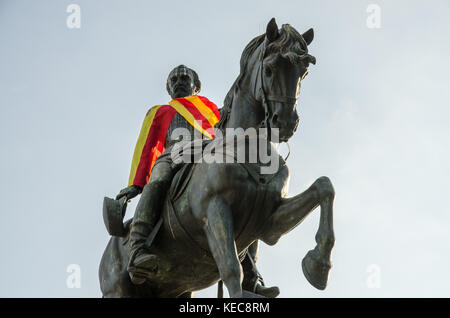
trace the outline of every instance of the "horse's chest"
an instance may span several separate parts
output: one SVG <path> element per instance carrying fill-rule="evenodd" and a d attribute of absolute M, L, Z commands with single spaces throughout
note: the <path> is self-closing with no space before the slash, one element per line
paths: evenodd
<path fill-rule="evenodd" d="M 244 247 L 256 237 L 261 231 L 266 221 L 276 208 L 280 202 L 285 186 L 288 175 L 287 170 L 281 169 L 273 174 L 262 174 L 248 166 L 243 165 L 247 172 L 246 178 L 241 178 L 238 187 L 240 190 L 236 199 L 232 207 L 234 219 L 236 243 Z"/>

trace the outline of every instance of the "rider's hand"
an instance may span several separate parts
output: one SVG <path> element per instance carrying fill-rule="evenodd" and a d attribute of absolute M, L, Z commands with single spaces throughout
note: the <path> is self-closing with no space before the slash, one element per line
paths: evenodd
<path fill-rule="evenodd" d="M 129 200 L 135 197 L 139 194 L 141 193 L 142 189 L 138 186 L 132 185 L 121 190 L 117 196 L 116 197 L 116 201 L 125 196 L 128 200 Z"/>

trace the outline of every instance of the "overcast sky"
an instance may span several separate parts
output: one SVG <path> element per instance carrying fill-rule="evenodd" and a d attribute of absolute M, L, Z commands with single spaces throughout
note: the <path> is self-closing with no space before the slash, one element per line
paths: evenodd
<path fill-rule="evenodd" d="M 275 17 L 279 25 L 289 23 L 302 33 L 312 26 L 316 33 L 309 52 L 318 59 L 303 83 L 298 106 L 301 119 L 298 131 L 290 142 L 291 153 L 288 162 L 291 173 L 289 196 L 301 193 L 322 174 L 331 178 L 335 188 L 335 226 L 336 242 L 328 288 L 324 291 L 315 290 L 304 278 L 300 264 L 305 254 L 315 246 L 314 236 L 318 226 L 319 209 L 311 214 L 306 221 L 271 247 L 261 244 L 258 266 L 268 285 L 279 285 L 283 297 L 449 297 L 450 265 L 450 209 L 446 200 L 449 188 L 450 48 L 450 1 L 440 1 L 312 1 L 99 1 L 16 1 L 0 0 L 0 199 L 2 203 L 0 225 L 0 297 L 101 297 L 97 268 L 109 237 L 104 227 L 101 212 L 103 196 L 115 196 L 127 183 L 132 154 L 143 117 L 150 106 L 169 102 L 164 85 L 169 71 L 178 64 L 185 64 L 198 72 L 203 85 L 202 94 L 221 106 L 225 95 L 239 72 L 239 58 L 246 44 L 255 36 L 263 33 L 270 18 Z M 66 24 L 68 4 L 81 5 L 81 29 L 69 29 Z M 81 270 L 81 288 L 67 288 L 67 266 L 77 263 Z M 381 28 L 369 28 L 367 7 L 375 3 L 380 7 Z M 196 294 L 205 297 L 215 297 L 216 286 Z M 128 208 L 127 218 L 133 216 L 135 201 Z"/>

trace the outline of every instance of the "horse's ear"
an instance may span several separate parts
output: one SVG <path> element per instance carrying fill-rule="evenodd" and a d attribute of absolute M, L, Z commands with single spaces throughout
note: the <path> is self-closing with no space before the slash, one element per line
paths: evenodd
<path fill-rule="evenodd" d="M 314 32 L 313 28 L 310 28 L 310 29 L 306 31 L 306 32 L 302 34 L 302 36 L 306 42 L 308 46 L 309 46 L 312 41 L 313 41 L 314 37 Z"/>
<path fill-rule="evenodd" d="M 276 23 L 275 18 L 272 18 L 269 22 L 266 29 L 266 38 L 267 38 L 269 42 L 271 42 L 277 39 L 279 34 L 278 31 L 278 27 Z"/>

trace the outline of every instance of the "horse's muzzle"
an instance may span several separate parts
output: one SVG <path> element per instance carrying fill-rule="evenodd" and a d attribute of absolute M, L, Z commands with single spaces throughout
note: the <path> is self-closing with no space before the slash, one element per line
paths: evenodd
<path fill-rule="evenodd" d="M 274 128 L 278 130 L 278 138 L 280 142 L 286 142 L 292 137 L 296 130 L 298 126 L 299 120 L 298 114 L 296 113 L 292 116 L 288 117 L 288 119 L 286 120 L 279 117 L 277 113 L 275 113 L 272 117 L 270 123 L 272 128 Z"/>

